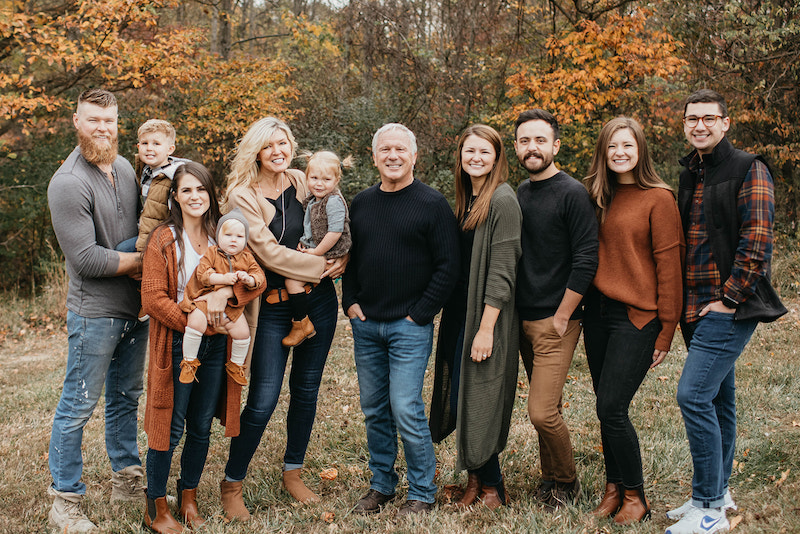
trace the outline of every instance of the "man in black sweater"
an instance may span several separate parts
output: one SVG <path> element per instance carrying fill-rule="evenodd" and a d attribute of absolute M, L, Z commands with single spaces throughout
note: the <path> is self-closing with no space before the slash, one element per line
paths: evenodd
<path fill-rule="evenodd" d="M 403 125 L 392 123 L 380 127 L 373 139 L 373 157 L 382 181 L 360 193 L 353 200 L 350 213 L 352 241 L 350 262 L 343 279 L 343 308 L 351 321 L 362 411 L 365 418 L 372 479 L 369 492 L 355 505 L 355 513 L 375 513 L 394 498 L 398 477 L 394 467 L 397 454 L 397 430 L 402 438 L 407 464 L 408 496 L 398 515 L 422 513 L 431 510 L 436 491 L 434 481 L 436 461 L 421 394 L 425 372 L 432 347 L 433 319 L 449 296 L 458 276 L 457 224 L 450 206 L 441 194 L 415 179 L 413 173 L 417 150 L 414 134 Z"/>
<path fill-rule="evenodd" d="M 569 433 L 561 414 L 563 388 L 581 330 L 581 300 L 592 282 L 597 266 L 598 240 L 598 224 L 589 195 L 582 184 L 557 168 L 553 160 L 560 147 L 559 128 L 556 119 L 547 111 L 536 109 L 523 112 L 515 123 L 515 149 L 520 163 L 529 173 L 529 178 L 518 187 L 518 199 L 523 214 L 522 251 L 517 284 L 517 305 L 522 325 L 521 353 L 530 381 L 528 412 L 539 436 L 542 478 L 536 497 L 551 509 L 577 502 L 580 491 Z"/>

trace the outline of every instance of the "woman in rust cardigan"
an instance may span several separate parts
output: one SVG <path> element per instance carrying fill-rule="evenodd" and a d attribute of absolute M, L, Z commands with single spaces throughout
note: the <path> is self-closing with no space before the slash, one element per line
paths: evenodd
<path fill-rule="evenodd" d="M 224 368 L 229 352 L 226 335 L 215 332 L 228 299 L 232 298 L 243 304 L 255 299 L 264 289 L 250 290 L 241 282 L 200 297 L 208 303 L 209 328 L 202 339 L 198 355 L 203 365 L 197 370 L 197 381 L 186 385 L 179 382 L 183 335 L 188 317 L 179 307 L 185 286 L 206 249 L 211 245 L 220 213 L 211 175 L 202 164 L 188 162 L 176 171 L 170 195 L 172 201 L 169 218 L 151 234 L 143 258 L 142 301 L 145 312 L 150 315 L 149 361 L 144 429 L 147 434 L 149 447 L 146 464 L 148 484 L 144 525 L 158 533 L 181 533 L 182 527 L 170 513 L 166 500 L 166 489 L 173 452 L 185 431 L 186 437 L 181 457 L 181 473 L 177 484 L 180 518 L 192 529 L 205 523 L 197 508 L 196 491 L 207 456 L 212 419 L 217 411 L 228 437 L 238 435 L 241 387 L 228 376 Z"/>
<path fill-rule="evenodd" d="M 598 267 L 592 287 L 585 297 L 584 342 L 596 397 L 596 410 L 600 422 L 607 481 L 604 497 L 593 513 L 598 517 L 614 516 L 616 524 L 629 524 L 650 517 L 649 504 L 644 496 L 641 454 L 637 435 L 628 415 L 628 407 L 648 371 L 662 362 L 668 351 L 681 313 L 682 301 L 682 260 L 684 252 L 683 234 L 675 198 L 671 190 L 655 173 L 641 126 L 633 119 L 618 117 L 608 122 L 601 130 L 588 176 L 585 181 L 600 221 Z"/>

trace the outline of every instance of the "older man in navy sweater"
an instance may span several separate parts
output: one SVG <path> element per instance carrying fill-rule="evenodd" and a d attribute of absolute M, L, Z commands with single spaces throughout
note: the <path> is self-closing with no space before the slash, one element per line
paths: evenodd
<path fill-rule="evenodd" d="M 351 208 L 351 230 L 353 242 L 350 263 L 343 280 L 343 307 L 351 321 L 362 411 L 365 417 L 372 478 L 369 492 L 355 505 L 355 513 L 375 513 L 394 498 L 398 477 L 394 467 L 397 454 L 397 430 L 403 442 L 407 462 L 408 496 L 398 515 L 422 513 L 431 510 L 436 491 L 434 481 L 436 461 L 421 394 L 424 376 L 432 346 L 434 318 L 452 291 L 458 275 L 457 224 L 450 206 L 441 194 L 413 177 L 417 151 L 415 135 L 403 125 L 391 123 L 380 128 L 373 137 L 373 157 L 382 181 L 355 196 Z"/>

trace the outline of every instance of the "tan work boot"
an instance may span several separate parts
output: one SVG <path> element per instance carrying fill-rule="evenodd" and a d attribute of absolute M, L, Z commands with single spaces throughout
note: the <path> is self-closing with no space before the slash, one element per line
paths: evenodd
<path fill-rule="evenodd" d="M 250 521 L 250 514 L 244 504 L 243 500 L 242 481 L 233 482 L 222 480 L 220 483 L 220 488 L 222 504 L 225 515 L 225 521 L 229 522 L 235 519 L 242 521 Z"/>
<path fill-rule="evenodd" d="M 306 317 L 299 321 L 292 320 L 292 327 L 289 333 L 282 341 L 283 346 L 292 347 L 298 345 L 307 339 L 312 337 L 316 334 L 315 327 L 307 315 Z"/>
<path fill-rule="evenodd" d="M 320 498 L 316 494 L 307 488 L 300 478 L 301 468 L 289 470 L 283 472 L 283 486 L 291 495 L 295 499 L 303 504 L 307 504 L 320 501 Z"/>
<path fill-rule="evenodd" d="M 143 484 L 145 473 L 144 467 L 137 465 L 132 465 L 113 473 L 111 478 L 112 488 L 110 500 L 111 503 L 120 502 L 139 502 L 144 503 L 146 498 L 145 492 L 147 487 Z"/>
<path fill-rule="evenodd" d="M 48 515 L 50 527 L 67 534 L 83 534 L 97 531 L 97 526 L 89 520 L 79 507 L 84 495 L 68 492 L 60 492 L 51 487 L 48 490 L 48 495 L 53 496 L 54 500 Z"/>
<path fill-rule="evenodd" d="M 180 364 L 181 370 L 179 378 L 180 383 L 189 384 L 193 381 L 197 381 L 199 382 L 196 376 L 196 371 L 200 364 L 199 358 L 192 360 L 181 360 Z"/>

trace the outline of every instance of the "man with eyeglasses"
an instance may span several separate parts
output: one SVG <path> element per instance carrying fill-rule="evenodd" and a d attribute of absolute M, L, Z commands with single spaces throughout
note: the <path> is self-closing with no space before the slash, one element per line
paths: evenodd
<path fill-rule="evenodd" d="M 681 327 L 688 353 L 678 388 L 677 398 L 683 416 L 694 467 L 691 499 L 681 506 L 666 513 L 669 518 L 679 521 L 665 530 L 667 534 L 707 533 L 729 531 L 726 509 L 736 509 L 728 485 L 731 473 L 736 439 L 735 364 L 759 322 L 771 322 L 787 312 L 769 282 L 773 239 L 774 198 L 772 177 L 764 158 L 734 148 L 726 136 L 731 123 L 724 97 L 713 91 L 704 88 L 690 95 L 685 103 L 683 123 L 685 136 L 694 150 L 679 162 L 686 168 L 680 174 L 678 200 L 687 246 L 684 282 L 685 301 Z"/>

